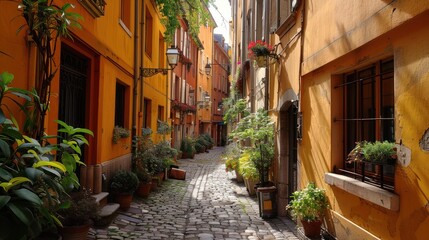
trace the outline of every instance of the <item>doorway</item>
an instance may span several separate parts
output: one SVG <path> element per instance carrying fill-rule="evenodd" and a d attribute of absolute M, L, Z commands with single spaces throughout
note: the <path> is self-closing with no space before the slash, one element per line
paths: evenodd
<path fill-rule="evenodd" d="M 280 188 L 279 195 L 279 206 L 285 206 L 289 203 L 292 193 L 297 190 L 298 177 L 297 173 L 297 120 L 298 108 L 295 102 L 288 101 L 284 105 L 280 112 L 280 134 L 279 157 L 279 175 L 278 188 Z M 280 208 L 278 214 L 282 216 L 288 215 L 285 209 Z"/>

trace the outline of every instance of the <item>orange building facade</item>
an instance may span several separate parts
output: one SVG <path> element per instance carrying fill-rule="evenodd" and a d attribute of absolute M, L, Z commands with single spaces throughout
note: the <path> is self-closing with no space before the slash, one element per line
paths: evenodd
<path fill-rule="evenodd" d="M 196 101 L 197 115 L 196 126 L 198 130 L 196 132 L 196 136 L 205 133 L 211 134 L 211 123 L 212 109 L 213 99 L 211 95 L 212 83 L 212 78 L 211 73 L 206 75 L 205 69 L 205 65 L 212 62 L 214 45 L 213 33 L 215 27 L 216 27 L 214 19 L 211 16 L 211 23 L 208 23 L 200 27 L 200 31 L 198 37 L 201 41 L 203 48 L 199 51 L 198 71 L 196 93 Z"/>
<path fill-rule="evenodd" d="M 212 110 L 212 132 L 211 136 L 213 137 L 214 141 L 217 146 L 223 146 L 226 144 L 227 136 L 227 129 L 224 123 L 223 118 L 223 107 L 222 103 L 223 99 L 228 97 L 229 82 L 230 68 L 229 57 L 228 53 L 229 47 L 225 42 L 224 37 L 220 34 L 214 34 L 214 44 L 213 61 L 211 65 L 212 77 L 212 86 L 211 95 L 213 100 L 212 101 L 211 112 Z"/>
<path fill-rule="evenodd" d="M 55 58 L 58 70 L 52 82 L 50 104 L 45 126 L 47 134 L 56 134 L 58 127 L 53 120 L 60 119 L 75 127 L 85 127 L 94 132 L 94 137 L 89 138 L 90 145 L 85 149 L 85 166 L 80 171 L 81 185 L 96 192 L 106 189 L 111 174 L 119 169 L 129 169 L 131 165 L 131 136 L 120 138 L 117 143 L 112 142 L 114 126 L 120 126 L 140 136 L 142 127 L 149 127 L 156 130 L 157 120 L 168 121 L 169 108 L 167 75 L 159 75 L 149 78 L 141 78 L 142 67 L 166 67 L 165 51 L 166 47 L 163 38 L 164 27 L 160 22 L 160 16 L 152 1 L 145 1 L 143 6 L 134 6 L 135 2 L 128 0 L 110 2 L 106 6 L 102 3 L 87 0 L 79 1 L 69 0 L 75 6 L 70 11 L 80 14 L 83 18 L 80 22 L 82 29 L 70 27 L 70 33 L 73 39 L 62 38 L 58 43 Z M 0 24 L 5 36 L 0 41 L 1 51 L 9 55 L 0 54 L 0 71 L 7 71 L 15 75 L 14 86 L 31 90 L 36 72 L 36 50 L 26 34 L 25 28 L 16 35 L 17 29 L 24 24 L 17 2 L 1 1 L 0 7 L 4 13 L 0 19 Z M 54 1 L 58 5 L 62 5 L 66 1 Z M 148 40 L 143 41 L 142 32 Z M 154 136 L 156 141 L 161 136 Z"/>

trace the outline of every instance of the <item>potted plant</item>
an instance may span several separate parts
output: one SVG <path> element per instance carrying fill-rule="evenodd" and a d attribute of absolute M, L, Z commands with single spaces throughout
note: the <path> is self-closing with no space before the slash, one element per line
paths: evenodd
<path fill-rule="evenodd" d="M 139 180 L 135 173 L 130 171 L 120 170 L 112 177 L 110 184 L 110 191 L 116 196 L 116 200 L 120 205 L 121 210 L 127 210 L 130 206 L 132 199 L 133 194 L 137 188 L 139 183 Z"/>
<path fill-rule="evenodd" d="M 384 164 L 395 165 L 397 156 L 395 143 L 390 142 L 386 141 L 382 142 L 378 141 L 372 142 L 363 141 L 361 142 L 357 142 L 355 147 L 348 155 L 347 159 L 349 163 L 356 162 L 367 162 L 375 164 L 379 164 L 384 165 Z"/>
<path fill-rule="evenodd" d="M 261 40 L 258 40 L 254 42 L 250 42 L 248 46 L 248 52 L 249 50 L 248 56 L 249 58 L 254 59 L 259 67 L 266 67 L 267 65 L 268 56 L 270 56 L 272 51 L 273 51 L 273 47 Z"/>
<path fill-rule="evenodd" d="M 144 167 L 141 163 L 138 163 L 137 168 L 135 172 L 139 180 L 139 184 L 137 190 L 136 189 L 136 194 L 141 197 L 145 197 L 145 198 L 149 196 L 151 189 L 152 177 L 149 173 Z"/>
<path fill-rule="evenodd" d="M 235 142 L 226 146 L 225 155 L 224 153 L 223 158 L 225 161 L 225 168 L 226 172 L 233 171 L 235 172 L 237 182 L 243 182 L 243 177 L 241 173 L 239 173 L 239 160 L 241 152 L 236 143 Z"/>
<path fill-rule="evenodd" d="M 314 183 L 309 183 L 305 188 L 300 191 L 296 191 L 292 194 L 290 203 L 287 205 L 286 210 L 290 210 L 292 216 L 293 216 L 300 220 L 303 226 L 304 230 L 304 234 L 308 237 L 320 237 L 322 220 L 324 215 L 326 211 L 329 207 L 328 199 L 326 195 L 324 190 L 316 187 Z"/>
<path fill-rule="evenodd" d="M 193 140 L 189 137 L 186 137 L 182 139 L 180 150 L 182 151 L 182 158 L 192 158 L 193 160 L 196 151 L 195 148 L 195 144 Z"/>
<path fill-rule="evenodd" d="M 59 229 L 60 234 L 62 235 L 62 239 L 66 240 L 77 239 L 86 239 L 91 225 L 93 220 L 97 217 L 98 211 L 98 204 L 95 198 L 91 196 L 90 191 L 83 190 L 83 191 L 71 193 L 71 194 L 63 199 L 60 208 L 57 212 L 62 225 Z"/>
<path fill-rule="evenodd" d="M 240 156 L 238 161 L 239 171 L 238 169 L 239 172 L 243 177 L 246 188 L 250 196 L 252 196 L 256 194 L 255 189 L 255 187 L 259 180 L 259 174 L 257 169 L 252 161 L 251 162 L 250 155 L 250 150 L 245 150 Z"/>

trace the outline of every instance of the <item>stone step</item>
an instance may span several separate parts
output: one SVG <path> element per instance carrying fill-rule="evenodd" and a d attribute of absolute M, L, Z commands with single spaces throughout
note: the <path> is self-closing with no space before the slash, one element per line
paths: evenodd
<path fill-rule="evenodd" d="M 94 227 L 99 228 L 103 228 L 109 225 L 113 221 L 120 206 L 119 204 L 115 203 L 109 203 L 105 205 L 100 209 L 100 210 L 98 218 L 94 223 Z"/>
<path fill-rule="evenodd" d="M 119 209 L 120 205 L 117 203 L 109 203 L 102 207 L 99 214 L 100 217 L 104 217 L 109 216 L 113 214 Z"/>
<path fill-rule="evenodd" d="M 93 194 L 92 197 L 96 198 L 96 202 L 98 203 L 100 207 L 102 207 L 106 205 L 108 201 L 108 198 L 107 198 L 109 194 L 108 192 L 101 192 L 97 194 Z"/>

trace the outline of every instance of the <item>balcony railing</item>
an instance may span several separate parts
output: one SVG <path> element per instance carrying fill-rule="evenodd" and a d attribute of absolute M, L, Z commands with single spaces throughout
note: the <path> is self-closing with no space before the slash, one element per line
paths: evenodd
<path fill-rule="evenodd" d="M 104 16 L 104 9 L 106 4 L 105 0 L 79 0 L 79 1 L 86 10 L 95 18 L 99 17 Z"/>

